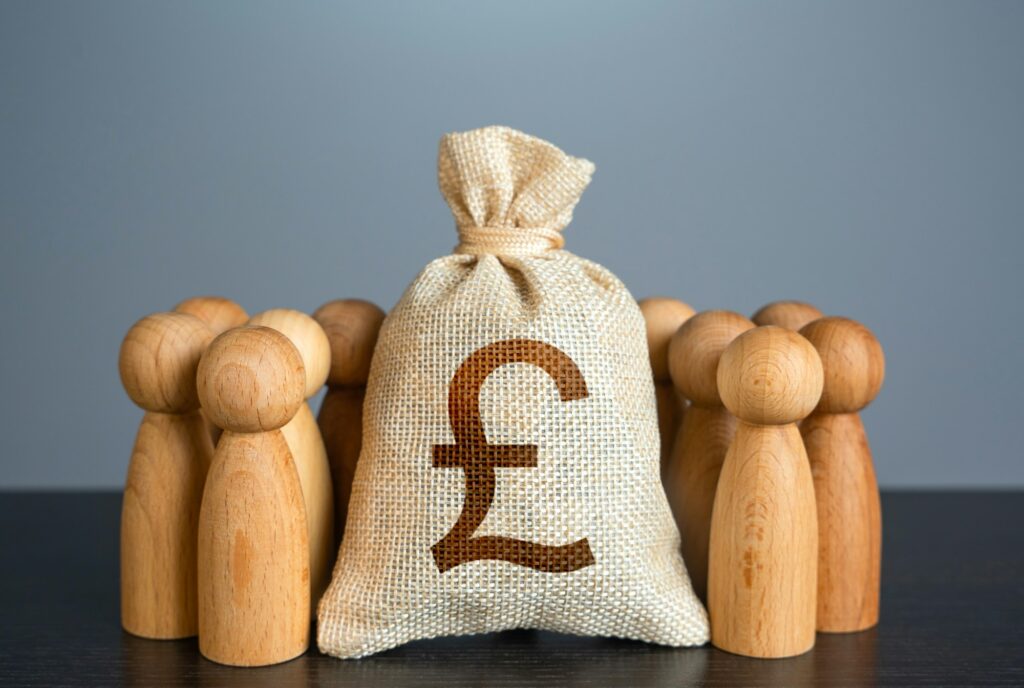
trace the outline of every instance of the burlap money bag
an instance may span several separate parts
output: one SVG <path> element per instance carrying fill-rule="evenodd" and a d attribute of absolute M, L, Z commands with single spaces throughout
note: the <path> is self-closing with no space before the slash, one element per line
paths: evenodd
<path fill-rule="evenodd" d="M 561 249 L 563 231 L 594 169 L 589 161 L 570 157 L 548 143 L 506 128 L 493 127 L 443 137 L 439 155 L 439 185 L 456 219 L 460 241 L 455 254 L 432 261 L 412 283 L 383 325 L 373 360 L 365 403 L 363 446 L 354 479 L 345 534 L 330 587 L 319 605 L 318 643 L 323 652 L 343 658 L 366 656 L 415 639 L 523 628 L 638 639 L 671 646 L 700 645 L 708 640 L 707 614 L 693 593 L 679 550 L 679 536 L 659 481 L 659 440 L 652 378 L 641 312 L 623 284 L 604 268 Z"/>

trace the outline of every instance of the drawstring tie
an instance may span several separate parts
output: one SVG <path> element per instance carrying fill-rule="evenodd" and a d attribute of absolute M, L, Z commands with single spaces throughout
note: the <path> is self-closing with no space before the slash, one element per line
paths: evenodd
<path fill-rule="evenodd" d="M 459 226 L 458 231 L 460 242 L 454 253 L 476 255 L 488 255 L 535 256 L 550 250 L 561 249 L 564 245 L 564 238 L 558 230 L 546 227 L 503 227 Z"/>

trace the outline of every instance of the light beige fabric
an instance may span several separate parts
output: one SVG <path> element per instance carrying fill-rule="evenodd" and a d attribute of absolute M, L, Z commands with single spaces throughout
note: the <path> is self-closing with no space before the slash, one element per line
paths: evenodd
<path fill-rule="evenodd" d="M 679 551 L 679 539 L 659 479 L 659 436 L 643 319 L 633 298 L 617 278 L 600 266 L 561 249 L 561 234 L 593 172 L 592 163 L 568 156 L 550 144 L 507 128 L 492 127 L 443 137 L 439 157 L 440 187 L 455 216 L 461 242 L 454 254 L 432 261 L 412 283 L 383 326 L 373 360 L 365 406 L 363 447 L 354 480 L 345 535 L 331 586 L 319 605 L 318 643 L 323 652 L 348 659 L 368 655 L 420 638 L 524 628 L 638 639 L 673 646 L 699 645 L 708 640 L 707 614 L 693 593 Z M 531 461 L 522 445 L 536 446 L 535 466 Z M 487 474 L 492 475 L 493 498 L 488 501 Z"/>

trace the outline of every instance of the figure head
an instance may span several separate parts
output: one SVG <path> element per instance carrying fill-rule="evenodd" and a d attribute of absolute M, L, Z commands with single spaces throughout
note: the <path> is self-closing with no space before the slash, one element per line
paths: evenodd
<path fill-rule="evenodd" d="M 242 326 L 228 331 L 214 339 L 200 361 L 196 378 L 198 393 L 204 412 L 216 426 L 233 432 L 250 433 L 269 431 L 282 427 L 295 415 L 305 398 L 305 370 L 299 351 L 286 336 L 271 328 L 256 326 Z"/>
<path fill-rule="evenodd" d="M 248 321 L 249 316 L 241 306 L 227 298 L 216 296 L 198 296 L 183 301 L 176 305 L 173 311 L 194 315 L 207 324 L 215 336 L 235 327 L 243 325 Z"/>
<path fill-rule="evenodd" d="M 738 313 L 722 310 L 712 310 L 697 314 L 684 323 L 672 337 L 669 347 L 668 359 L 672 382 L 681 394 L 699 407 L 716 407 L 721 405 L 717 376 L 719 361 L 726 347 L 739 335 L 755 327 L 752 322 Z"/>
<path fill-rule="evenodd" d="M 752 318 L 756 326 L 765 326 L 769 325 L 778 326 L 793 331 L 798 331 L 806 324 L 823 316 L 822 312 L 813 305 L 801 301 L 788 300 L 769 303 L 757 311 Z"/>
<path fill-rule="evenodd" d="M 753 424 L 772 425 L 793 423 L 807 416 L 816 406 L 821 395 L 823 376 L 822 365 L 815 348 L 798 333 L 775 326 L 765 326 L 750 330 L 740 335 L 727 347 L 720 360 L 717 377 L 722 399 L 729 411 L 742 420 Z"/>
<path fill-rule="evenodd" d="M 213 334 L 205 323 L 194 316 L 182 313 L 158 313 L 142 318 L 130 329 L 122 343 L 119 356 L 119 371 L 123 386 L 134 403 L 150 412 L 181 414 L 196 410 L 200 406 L 196 388 L 196 372 L 201 356 L 213 338 Z"/>
<path fill-rule="evenodd" d="M 313 314 L 313 318 L 321 325 L 329 340 L 331 363 L 327 381 L 329 385 L 344 386 L 364 385 L 368 379 L 371 361 L 385 313 L 377 306 L 367 301 L 355 299 L 338 299 L 324 304 Z"/>
<path fill-rule="evenodd" d="M 300 353 L 305 369 L 305 398 L 309 398 L 318 392 L 326 381 L 331 363 L 330 343 L 322 327 L 310 316 L 297 310 L 285 309 L 275 309 L 261 312 L 249 320 L 249 324 L 272 328 L 285 335 L 294 345 Z"/>
<path fill-rule="evenodd" d="M 824 383 L 822 395 L 817 408 L 820 412 L 836 414 L 857 412 L 869 404 L 879 392 L 884 379 L 885 369 L 884 353 L 879 342 L 868 328 L 853 320 L 840 317 L 827 317 L 813 321 L 801 329 L 800 333 L 811 342 L 819 354 L 824 372 Z"/>
<path fill-rule="evenodd" d="M 639 306 L 645 320 L 647 340 L 653 374 L 656 381 L 666 381 L 670 379 L 668 356 L 670 340 L 679 327 L 696 313 L 688 304 L 674 299 L 663 297 L 651 297 L 640 301 Z"/>

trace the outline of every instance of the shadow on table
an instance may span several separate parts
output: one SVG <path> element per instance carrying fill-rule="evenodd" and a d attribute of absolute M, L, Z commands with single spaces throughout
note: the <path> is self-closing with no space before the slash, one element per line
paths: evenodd
<path fill-rule="evenodd" d="M 296 660 L 271 667 L 244 669 L 221 666 L 200 657 L 195 639 L 169 642 L 141 640 L 124 633 L 121 647 L 124 685 L 132 686 L 185 685 L 266 687 L 309 686 L 478 686 L 482 685 L 621 686 L 681 686 L 685 685 L 760 686 L 839 686 L 872 685 L 875 676 L 876 632 L 842 635 L 819 635 L 816 649 L 803 656 L 782 660 L 759 660 L 735 656 L 709 648 L 668 649 L 630 641 L 576 637 L 544 632 L 514 631 L 477 636 L 420 641 L 362 660 L 336 660 L 312 650 Z"/>

